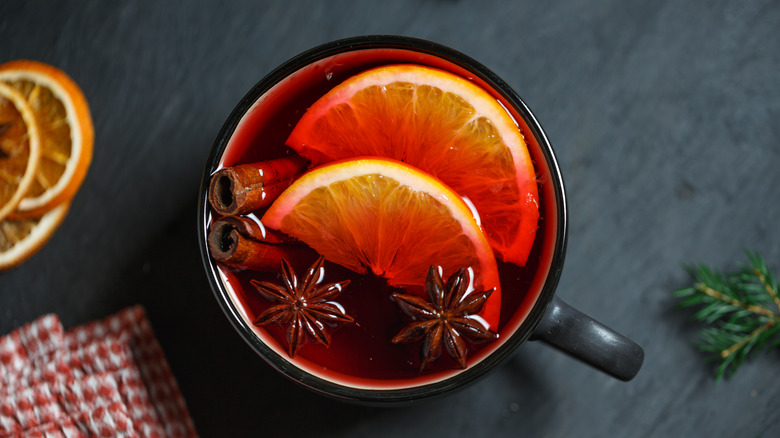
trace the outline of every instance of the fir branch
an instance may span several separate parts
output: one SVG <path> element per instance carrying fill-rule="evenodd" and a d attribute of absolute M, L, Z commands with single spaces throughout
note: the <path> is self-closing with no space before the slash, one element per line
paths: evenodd
<path fill-rule="evenodd" d="M 750 264 L 744 266 L 736 272 L 726 273 L 717 272 L 703 265 L 688 267 L 688 271 L 694 280 L 693 285 L 675 291 L 674 295 L 680 299 L 680 307 L 698 307 L 697 311 L 692 318 L 711 325 L 701 331 L 697 347 L 708 354 L 710 359 L 720 361 L 716 371 L 716 381 L 720 381 L 724 376 L 732 376 L 746 360 L 751 353 L 755 354 L 767 347 L 777 347 L 780 343 L 780 295 L 776 278 L 759 254 L 747 252 Z"/>

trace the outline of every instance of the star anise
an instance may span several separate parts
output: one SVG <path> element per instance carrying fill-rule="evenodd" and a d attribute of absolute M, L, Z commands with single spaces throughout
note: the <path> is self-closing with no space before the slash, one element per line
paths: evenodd
<path fill-rule="evenodd" d="M 294 357 L 302 345 L 307 332 L 317 343 L 329 346 L 331 338 L 326 329 L 326 324 L 354 321 L 339 304 L 331 300 L 339 295 L 348 284 L 349 280 L 336 283 L 322 284 L 325 274 L 323 257 L 319 257 L 317 261 L 309 268 L 302 282 L 298 283 L 298 278 L 290 264 L 282 258 L 282 286 L 270 282 L 253 280 L 250 282 L 266 299 L 279 303 L 268 308 L 259 315 L 253 323 L 257 325 L 265 325 L 275 323 L 282 325 L 287 325 L 286 338 L 289 357 Z"/>
<path fill-rule="evenodd" d="M 494 290 L 467 292 L 469 283 L 466 269 L 460 269 L 443 284 L 439 271 L 435 266 L 431 266 L 428 272 L 425 288 L 430 303 L 417 295 L 394 293 L 392 296 L 401 309 L 415 320 L 404 328 L 392 339 L 392 343 L 409 343 L 422 340 L 420 370 L 424 370 L 432 361 L 438 358 L 444 345 L 448 353 L 462 369 L 466 367 L 467 348 L 464 338 L 474 342 L 496 339 L 497 334 L 489 330 L 474 315 L 479 312 Z"/>

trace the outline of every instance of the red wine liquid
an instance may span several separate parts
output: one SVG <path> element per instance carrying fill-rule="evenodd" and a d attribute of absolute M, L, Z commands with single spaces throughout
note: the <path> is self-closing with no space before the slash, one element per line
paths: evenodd
<path fill-rule="evenodd" d="M 303 345 L 292 362 L 310 373 L 351 386 L 385 388 L 414 386 L 445 378 L 461 370 L 445 351 L 428 369 L 420 372 L 420 343 L 394 345 L 390 341 L 410 320 L 390 298 L 391 294 L 402 290 L 388 286 L 383 279 L 355 273 L 327 261 L 325 282 L 336 282 L 348 279 L 352 282 L 336 300 L 356 322 L 352 324 L 342 324 L 329 328 L 331 343 L 328 348 L 312 341 Z M 245 115 L 229 142 L 221 163 L 224 167 L 276 158 L 293 152 L 283 144 L 306 109 L 330 89 L 353 75 L 376 66 L 401 63 L 415 63 L 448 70 L 474 82 L 491 92 L 510 112 L 516 120 L 521 120 L 509 105 L 483 83 L 461 68 L 434 56 L 401 49 L 366 49 L 337 55 L 302 68 L 266 92 Z M 480 344 L 468 344 L 468 366 L 483 359 L 520 326 L 536 300 L 546 277 L 551 259 L 556 216 L 554 208 L 546 199 L 552 199 L 551 188 L 545 188 L 546 170 L 537 168 L 541 216 L 536 239 L 525 268 L 498 261 L 502 292 L 500 324 L 498 340 Z M 279 282 L 279 274 L 248 271 L 234 272 L 220 268 L 229 289 L 233 291 L 235 304 L 244 311 L 248 326 L 264 310 L 273 304 L 262 297 L 249 282 L 253 279 Z M 271 325 L 255 328 L 256 333 L 281 355 L 286 356 L 285 327 Z M 534 163 L 545 162 L 534 138 L 524 134 Z M 526 129 L 522 124 L 518 127 L 525 134 Z"/>

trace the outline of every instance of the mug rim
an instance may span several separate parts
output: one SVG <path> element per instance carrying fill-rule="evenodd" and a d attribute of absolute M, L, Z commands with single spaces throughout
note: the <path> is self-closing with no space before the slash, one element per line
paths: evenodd
<path fill-rule="evenodd" d="M 307 50 L 283 63 L 260 80 L 243 96 L 224 123 L 211 149 L 205 165 L 199 190 L 197 228 L 201 259 L 213 293 L 223 312 L 244 341 L 262 358 L 274 368 L 289 378 L 317 392 L 333 398 L 360 403 L 385 405 L 403 403 L 443 394 L 472 383 L 509 357 L 517 347 L 528 339 L 544 314 L 554 295 L 563 267 L 567 242 L 567 211 L 565 190 L 560 169 L 550 142 L 535 115 L 515 91 L 487 67 L 459 51 L 437 43 L 412 37 L 392 35 L 366 35 L 332 41 Z M 291 363 L 261 341 L 240 315 L 220 278 L 216 262 L 209 255 L 206 226 L 210 213 L 207 197 L 209 179 L 219 164 L 231 137 L 242 118 L 257 100 L 279 82 L 304 66 L 341 53 L 357 50 L 381 49 L 408 50 L 438 57 L 470 72 L 483 81 L 514 107 L 537 142 L 546 162 L 555 195 L 557 217 L 555 234 L 556 238 L 548 272 L 540 291 L 528 314 L 512 335 L 483 360 L 453 376 L 435 382 L 406 388 L 382 389 L 361 388 L 342 385 L 307 372 Z"/>

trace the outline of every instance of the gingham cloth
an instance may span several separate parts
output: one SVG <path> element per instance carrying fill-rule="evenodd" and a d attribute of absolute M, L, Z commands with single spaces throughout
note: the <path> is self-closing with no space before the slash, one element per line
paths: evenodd
<path fill-rule="evenodd" d="M 0 437 L 198 437 L 177 384 L 142 308 L 135 305 L 105 319 L 65 331 L 56 315 L 47 315 L 27 324 L 0 338 Z"/>

